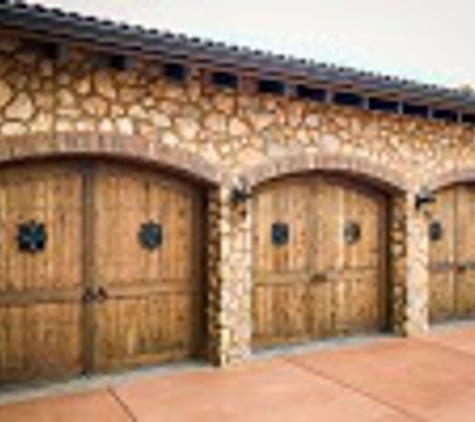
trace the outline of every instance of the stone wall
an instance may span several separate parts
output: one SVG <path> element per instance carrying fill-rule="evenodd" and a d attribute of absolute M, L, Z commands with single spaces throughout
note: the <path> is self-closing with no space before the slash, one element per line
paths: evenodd
<path fill-rule="evenodd" d="M 209 203 L 209 263 L 210 307 L 209 312 L 210 352 L 216 362 L 225 363 L 245 359 L 250 354 L 251 237 L 251 210 L 233 208 L 229 203 L 229 192 L 232 180 L 241 174 L 254 186 L 269 178 L 301 171 L 331 169 L 365 177 L 382 186 L 392 198 L 390 233 L 391 268 L 394 329 L 403 333 L 417 333 L 427 329 L 427 253 L 424 217 L 414 211 L 414 194 L 424 185 L 439 185 L 462 176 L 473 181 L 475 174 L 471 167 L 475 160 L 475 131 L 471 127 L 329 105 L 267 95 L 222 91 L 205 84 L 199 70 L 184 84 L 172 83 L 161 76 L 159 63 L 141 61 L 135 70 L 117 71 L 99 66 L 94 52 L 72 49 L 68 64 L 56 64 L 38 54 L 26 50 L 16 38 L 4 36 L 0 44 L 0 156 L 2 162 L 19 157 L 85 151 L 135 157 L 176 167 L 211 183 Z"/>

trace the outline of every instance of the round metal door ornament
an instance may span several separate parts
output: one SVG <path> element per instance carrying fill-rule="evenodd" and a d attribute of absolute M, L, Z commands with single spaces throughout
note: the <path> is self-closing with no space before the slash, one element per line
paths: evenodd
<path fill-rule="evenodd" d="M 351 244 L 358 242 L 361 237 L 361 227 L 359 223 L 355 221 L 349 221 L 345 223 L 344 232 L 344 236 L 346 243 Z"/>
<path fill-rule="evenodd" d="M 288 244 L 290 235 L 289 227 L 287 223 L 279 222 L 274 222 L 271 227 L 271 236 L 272 244 L 276 246 L 282 246 Z"/>
<path fill-rule="evenodd" d="M 143 248 L 151 251 L 157 249 L 162 245 L 163 239 L 163 232 L 161 224 L 153 221 L 148 221 L 150 222 L 143 223 L 140 227 L 138 235 L 138 239 L 140 244 Z"/>
<path fill-rule="evenodd" d="M 443 236 L 443 227 L 440 221 L 434 220 L 429 225 L 429 239 L 433 242 L 435 242 L 441 240 Z"/>
<path fill-rule="evenodd" d="M 47 242 L 47 234 L 45 225 L 43 223 L 39 223 L 35 221 L 29 221 L 31 222 L 22 223 L 18 224 L 17 229 L 17 234 L 16 241 L 17 239 L 18 250 L 22 252 L 32 253 L 36 253 L 44 250 L 46 246 Z"/>

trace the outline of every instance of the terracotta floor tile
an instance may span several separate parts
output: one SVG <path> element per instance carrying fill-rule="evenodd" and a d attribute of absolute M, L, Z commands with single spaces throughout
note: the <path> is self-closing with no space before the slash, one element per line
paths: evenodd
<path fill-rule="evenodd" d="M 411 414 L 432 421 L 440 420 L 455 421 L 475 421 L 475 357 L 456 352 L 425 340 L 410 339 L 397 339 L 372 343 L 374 344 L 290 357 L 289 360 L 329 378 L 343 383 L 395 407 L 404 409 Z"/>
<path fill-rule="evenodd" d="M 114 422 L 125 422 L 130 420 L 114 397 L 106 390 L 99 390 L 99 391 L 35 400 L 34 401 L 0 407 L 0 421 L 3 422 Z"/>
<path fill-rule="evenodd" d="M 116 389 L 117 393 L 141 422 L 196 421 L 244 421 L 248 422 L 311 421 L 366 421 L 409 421 L 410 419 L 389 408 L 310 373 L 280 359 L 276 359 L 266 362 L 257 362 L 229 369 L 183 374 L 135 382 Z"/>

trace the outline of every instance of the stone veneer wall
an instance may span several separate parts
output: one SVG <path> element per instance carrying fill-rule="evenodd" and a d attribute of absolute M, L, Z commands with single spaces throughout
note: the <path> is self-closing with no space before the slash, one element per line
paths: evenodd
<path fill-rule="evenodd" d="M 3 36 L 0 43 L 0 161 L 8 161 L 13 158 L 58 153 L 93 152 L 135 157 L 178 167 L 212 183 L 209 193 L 209 315 L 210 353 L 215 361 L 222 364 L 242 360 L 249 356 L 251 329 L 250 295 L 252 280 L 251 209 L 235 209 L 228 202 L 232 179 L 243 174 L 253 184 L 289 173 L 317 169 L 332 169 L 365 176 L 381 182 L 392 196 L 390 215 L 390 271 L 392 286 L 394 330 L 406 334 L 420 333 L 427 329 L 427 244 L 424 215 L 414 211 L 414 194 L 424 185 L 437 186 L 460 179 L 473 180 L 475 175 L 472 166 L 475 161 L 475 130 L 470 127 L 276 97 L 219 91 L 203 83 L 199 72 L 184 85 L 173 84 L 160 77 L 160 67 L 157 63 L 140 62 L 136 70 L 123 72 L 102 69 L 94 63 L 94 53 L 74 49 L 67 64 L 57 65 L 36 54 L 26 51 L 15 37 Z M 250 208 L 249 202 L 241 207 Z"/>

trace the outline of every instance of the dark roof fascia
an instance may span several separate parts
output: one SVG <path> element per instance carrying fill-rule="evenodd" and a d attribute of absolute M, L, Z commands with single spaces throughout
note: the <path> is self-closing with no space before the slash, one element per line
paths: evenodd
<path fill-rule="evenodd" d="M 172 60 L 185 60 L 222 67 L 232 68 L 244 72 L 258 72 L 265 75 L 288 78 L 311 84 L 344 87 L 358 93 L 393 97 L 403 101 L 421 102 L 430 106 L 448 107 L 467 112 L 475 110 L 475 94 L 460 92 L 456 90 L 399 79 L 382 75 L 329 65 L 251 50 L 179 35 L 87 17 L 40 6 L 27 5 L 21 2 L 0 0 L 0 27 L 19 30 L 63 41 L 85 43 L 116 50 L 124 54 L 142 54 L 165 57 Z"/>

